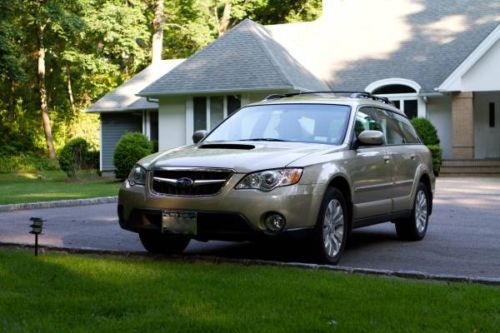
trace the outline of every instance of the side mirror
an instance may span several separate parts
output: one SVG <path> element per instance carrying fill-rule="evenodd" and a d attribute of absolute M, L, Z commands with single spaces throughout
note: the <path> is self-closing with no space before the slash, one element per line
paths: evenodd
<path fill-rule="evenodd" d="M 205 130 L 199 130 L 195 132 L 194 133 L 192 136 L 193 143 L 195 143 L 195 144 L 199 142 L 206 136 L 208 132 Z"/>
<path fill-rule="evenodd" d="M 384 135 L 381 131 L 371 130 L 366 130 L 362 132 L 358 135 L 358 140 L 361 145 L 380 145 L 384 144 Z"/>

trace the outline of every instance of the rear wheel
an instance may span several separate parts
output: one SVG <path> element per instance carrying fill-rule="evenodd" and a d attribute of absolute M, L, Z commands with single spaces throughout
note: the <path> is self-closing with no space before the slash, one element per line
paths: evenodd
<path fill-rule="evenodd" d="M 430 201 L 429 192 L 425 184 L 419 183 L 415 197 L 415 199 L 411 216 L 407 219 L 402 219 L 395 221 L 395 225 L 398 237 L 404 240 L 420 240 L 424 238 L 427 229 L 430 209 Z"/>
<path fill-rule="evenodd" d="M 315 234 L 315 245 L 318 250 L 320 258 L 324 262 L 332 264 L 337 264 L 344 250 L 347 239 L 349 225 L 348 222 L 349 217 L 345 198 L 341 191 L 336 188 L 329 188 L 326 193 L 321 206 Z"/>
<path fill-rule="evenodd" d="M 190 242 L 190 238 L 184 236 L 176 235 L 171 235 L 163 234 L 159 232 L 140 232 L 139 235 L 141 243 L 148 252 L 156 254 L 179 254 L 183 252 L 186 248 Z"/>

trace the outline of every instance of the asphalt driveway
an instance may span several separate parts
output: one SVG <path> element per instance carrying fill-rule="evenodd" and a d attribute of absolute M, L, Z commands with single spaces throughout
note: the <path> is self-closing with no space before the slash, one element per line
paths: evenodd
<path fill-rule="evenodd" d="M 426 238 L 420 242 L 403 242 L 398 240 L 393 225 L 389 223 L 356 230 L 339 265 L 349 267 L 393 270 L 416 271 L 433 274 L 449 274 L 473 277 L 500 278 L 500 178 L 481 178 L 438 178 L 434 209 Z M 28 234 L 30 216 L 40 216 L 47 220 L 40 244 L 64 247 L 127 251 L 144 251 L 136 235 L 122 230 L 118 227 L 115 204 L 46 209 L 0 213 L 0 242 L 25 244 L 33 242 L 33 236 Z M 206 243 L 193 241 L 187 250 L 188 254 L 219 256 L 237 258 L 251 258 L 300 262 L 314 262 L 314 257 L 304 248 L 296 243 L 262 244 L 222 242 L 210 242 Z"/>

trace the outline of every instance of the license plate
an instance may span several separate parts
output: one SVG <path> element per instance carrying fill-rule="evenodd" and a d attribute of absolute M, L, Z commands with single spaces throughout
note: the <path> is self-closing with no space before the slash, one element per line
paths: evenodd
<path fill-rule="evenodd" d="M 166 210 L 165 210 L 162 213 L 162 232 L 169 232 L 179 234 L 196 235 L 197 231 L 197 212 L 193 211 Z"/>

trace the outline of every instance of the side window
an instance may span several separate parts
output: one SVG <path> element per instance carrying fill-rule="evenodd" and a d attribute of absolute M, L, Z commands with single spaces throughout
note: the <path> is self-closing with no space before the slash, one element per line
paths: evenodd
<path fill-rule="evenodd" d="M 376 116 L 374 109 L 369 107 L 362 107 L 356 114 L 355 127 L 355 131 L 356 137 L 365 130 L 374 130 L 383 131 L 382 127 Z"/>
<path fill-rule="evenodd" d="M 405 143 L 410 144 L 420 143 L 420 140 L 415 130 L 408 119 L 398 114 L 393 113 L 393 117 L 398 123 L 399 126 L 404 138 L 405 142 Z"/>
<path fill-rule="evenodd" d="M 405 143 L 404 137 L 402 132 L 397 121 L 391 116 L 391 112 L 386 111 L 382 109 L 375 109 L 378 121 L 381 125 L 382 129 L 386 139 L 386 143 L 389 145 L 399 145 Z"/>

